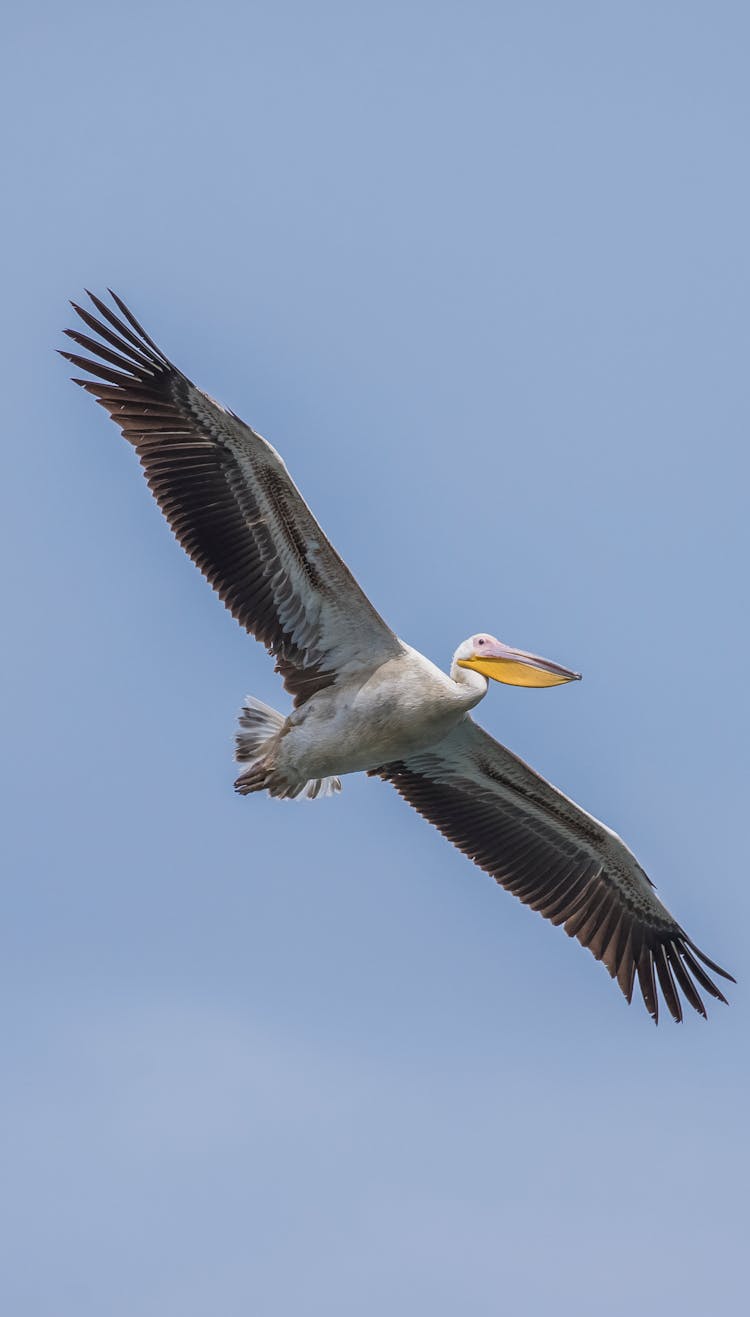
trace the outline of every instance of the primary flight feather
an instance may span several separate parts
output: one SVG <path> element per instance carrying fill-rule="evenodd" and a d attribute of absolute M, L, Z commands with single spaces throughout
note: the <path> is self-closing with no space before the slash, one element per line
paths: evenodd
<path fill-rule="evenodd" d="M 74 309 L 94 338 L 78 329 L 64 331 L 88 356 L 61 354 L 94 379 L 75 379 L 105 407 L 137 452 L 149 485 L 178 540 L 243 627 L 267 646 L 295 703 L 289 718 L 250 698 L 241 712 L 235 757 L 243 768 L 234 786 L 243 795 L 263 790 L 281 798 L 338 793 L 341 775 L 360 770 L 383 778 L 454 844 L 502 885 L 591 950 L 631 1001 L 636 977 L 648 1012 L 657 1021 L 661 994 L 674 1020 L 682 1019 L 681 997 L 705 1017 L 699 989 L 722 1001 L 726 999 L 707 971 L 732 979 L 697 948 L 659 899 L 648 877 L 619 837 L 552 786 L 474 723 L 470 712 L 487 693 L 489 679 L 537 688 L 576 680 L 579 674 L 479 633 L 460 644 L 448 676 L 396 636 L 377 613 L 321 529 L 272 445 L 189 381 L 158 348 L 118 296 L 111 294 L 119 314 L 89 293 L 96 314 L 74 303 Z"/>

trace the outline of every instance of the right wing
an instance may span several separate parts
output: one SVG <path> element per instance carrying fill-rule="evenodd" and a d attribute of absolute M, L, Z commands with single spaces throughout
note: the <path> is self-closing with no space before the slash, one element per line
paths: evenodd
<path fill-rule="evenodd" d="M 637 860 L 617 835 L 552 786 L 467 716 L 448 736 L 434 746 L 373 772 L 391 782 L 400 794 L 460 850 L 510 892 L 567 932 L 602 961 L 630 1003 L 636 975 L 647 1010 L 658 1021 L 657 979 L 673 1019 L 683 1019 L 678 987 L 696 1012 L 707 1014 L 695 983 L 719 1001 L 726 999 L 702 966 L 734 982 L 730 974 L 705 957 L 664 906 Z"/>

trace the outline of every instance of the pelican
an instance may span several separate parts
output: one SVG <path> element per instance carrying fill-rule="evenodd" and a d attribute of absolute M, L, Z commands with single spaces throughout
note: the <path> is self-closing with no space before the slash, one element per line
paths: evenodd
<path fill-rule="evenodd" d="M 150 488 L 175 536 L 239 623 L 269 650 L 295 706 L 287 717 L 249 696 L 241 712 L 235 757 L 242 768 L 234 786 L 242 796 L 261 791 L 283 798 L 330 796 L 341 791 L 341 776 L 360 770 L 385 780 L 454 845 L 510 892 L 576 939 L 604 964 L 630 1004 L 636 978 L 647 1010 L 657 1023 L 661 995 L 674 1021 L 682 1020 L 681 997 L 705 1018 L 706 1012 L 698 988 L 721 1001 L 727 1000 L 706 970 L 734 982 L 731 976 L 700 951 L 656 895 L 653 884 L 620 837 L 569 799 L 483 730 L 470 716 L 492 681 L 533 688 L 549 687 L 580 679 L 574 671 L 478 632 L 457 647 L 448 675 L 396 636 L 373 607 L 323 532 L 274 448 L 230 411 L 199 389 L 165 356 L 117 295 L 109 291 L 117 311 L 89 292 L 94 311 L 70 303 L 93 338 L 78 328 L 64 331 L 89 357 L 63 351 L 64 358 L 93 378 L 74 379 L 106 409 L 136 451 Z"/>

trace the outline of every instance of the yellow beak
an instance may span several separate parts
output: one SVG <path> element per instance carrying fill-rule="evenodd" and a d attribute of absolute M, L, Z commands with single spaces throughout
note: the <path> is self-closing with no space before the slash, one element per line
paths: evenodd
<path fill-rule="evenodd" d="M 504 653 L 476 654 L 469 659 L 458 659 L 459 666 L 476 671 L 488 678 L 507 684 L 530 688 L 545 688 L 581 679 L 579 674 L 536 656 L 502 646 Z"/>

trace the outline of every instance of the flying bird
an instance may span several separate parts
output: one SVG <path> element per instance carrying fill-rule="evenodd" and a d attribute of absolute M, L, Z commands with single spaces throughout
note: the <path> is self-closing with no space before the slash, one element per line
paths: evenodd
<path fill-rule="evenodd" d="M 470 715 L 494 681 L 539 689 L 578 680 L 578 673 L 478 632 L 457 647 L 448 675 L 396 636 L 376 611 L 323 532 L 274 448 L 233 413 L 199 389 L 163 354 L 120 299 L 109 290 L 118 313 L 89 292 L 94 311 L 71 304 L 92 337 L 79 328 L 64 331 L 88 356 L 63 351 L 65 359 L 94 379 L 74 379 L 108 411 L 136 451 L 150 488 L 176 537 L 239 623 L 268 648 L 295 706 L 287 717 L 249 696 L 241 712 L 234 756 L 242 768 L 234 786 L 241 795 L 262 791 L 281 798 L 330 796 L 341 790 L 340 776 L 360 770 L 386 780 L 453 844 L 509 891 L 576 939 L 604 964 L 630 1003 L 636 978 L 648 1013 L 658 1021 L 660 992 L 674 1020 L 682 1020 L 681 995 L 701 1016 L 706 1014 L 698 988 L 721 1001 L 727 1000 L 706 970 L 734 982 L 733 977 L 702 953 L 657 897 L 653 884 L 620 837 L 573 802 L 483 730 Z"/>

